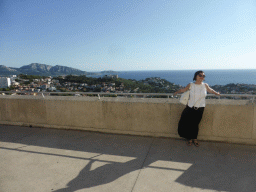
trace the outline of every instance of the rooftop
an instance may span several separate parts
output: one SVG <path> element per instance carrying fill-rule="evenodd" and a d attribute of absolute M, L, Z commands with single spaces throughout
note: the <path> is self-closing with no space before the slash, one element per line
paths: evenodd
<path fill-rule="evenodd" d="M 84 131 L 21 127 L 17 126 L 8 126 L 0 125 L 0 191 L 24 192 L 59 191 L 57 192 L 86 191 L 119 191 L 117 192 L 165 191 L 256 191 L 256 184 L 255 180 L 256 176 L 256 150 L 254 145 L 246 145 L 232 144 L 220 142 L 212 142 L 202 141 L 200 147 L 192 146 L 188 147 L 183 140 L 177 139 L 108 134 Z"/>

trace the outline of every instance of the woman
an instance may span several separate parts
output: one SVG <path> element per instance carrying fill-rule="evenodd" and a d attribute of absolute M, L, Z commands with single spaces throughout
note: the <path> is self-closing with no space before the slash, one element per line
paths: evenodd
<path fill-rule="evenodd" d="M 187 107 L 183 110 L 178 126 L 178 131 L 179 135 L 187 140 L 187 145 L 190 146 L 194 143 L 194 145 L 198 147 L 199 145 L 197 138 L 198 134 L 198 126 L 202 118 L 205 106 L 205 98 L 207 94 L 207 92 L 220 96 L 220 93 L 215 91 L 211 88 L 210 88 L 208 84 L 204 83 L 203 82 L 205 78 L 205 75 L 203 71 L 197 71 L 194 75 L 193 81 L 196 81 L 193 83 L 189 84 L 184 88 L 179 90 L 172 95 L 175 96 L 179 93 L 187 92 L 190 88 L 190 96 Z"/>

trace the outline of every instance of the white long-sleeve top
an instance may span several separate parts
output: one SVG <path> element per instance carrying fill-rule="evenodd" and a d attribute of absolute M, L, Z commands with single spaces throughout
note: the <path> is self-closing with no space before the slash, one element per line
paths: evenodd
<path fill-rule="evenodd" d="M 205 85 L 205 83 L 200 84 L 200 85 L 193 83 L 191 83 L 190 86 L 191 86 L 190 91 L 190 97 L 188 102 L 188 106 L 192 108 L 193 107 L 205 107 L 205 98 L 207 95 L 207 91 Z"/>

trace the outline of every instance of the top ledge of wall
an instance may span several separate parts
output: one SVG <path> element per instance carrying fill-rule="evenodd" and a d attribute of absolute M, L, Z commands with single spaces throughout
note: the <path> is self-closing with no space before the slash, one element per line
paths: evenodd
<path fill-rule="evenodd" d="M 0 99 L 16 99 L 43 100 L 55 100 L 76 101 L 84 101 L 105 102 L 123 102 L 152 103 L 170 103 L 183 105 L 179 103 L 179 99 L 175 98 L 147 98 L 134 98 L 114 97 L 100 97 L 100 99 L 97 97 L 90 97 L 66 96 L 44 96 L 46 97 L 40 96 L 26 96 L 10 95 L 12 96 L 4 95 L 0 95 Z M 246 105 L 253 104 L 248 100 L 235 100 L 229 99 L 231 100 L 225 99 L 206 99 L 206 104 L 215 105 Z"/>
<path fill-rule="evenodd" d="M 80 97 L 78 96 L 44 96 L 46 97 L 40 96 L 22 96 L 12 95 L 10 96 L 6 95 L 2 95 L 1 94 L 0 99 L 20 99 L 39 100 L 57 100 L 76 101 L 88 101 L 105 102 L 103 101 L 110 102 L 140 102 L 161 103 L 179 103 L 179 100 L 177 99 L 169 98 L 171 99 L 165 98 L 135 98 L 115 97 L 102 97 L 98 98 L 97 96 L 93 97 L 85 96 Z"/>

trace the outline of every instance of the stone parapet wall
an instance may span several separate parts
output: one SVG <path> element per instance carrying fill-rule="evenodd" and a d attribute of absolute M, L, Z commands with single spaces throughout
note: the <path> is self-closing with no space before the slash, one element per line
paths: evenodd
<path fill-rule="evenodd" d="M 109 133 L 126 134 L 148 136 L 156 136 L 176 138 L 180 138 L 177 132 L 178 121 L 185 106 L 179 104 L 178 99 L 153 99 L 143 98 L 139 99 L 133 98 L 110 98 L 84 97 L 50 96 L 46 97 L 32 96 L 0 96 L 0 124 L 16 125 L 38 127 L 85 130 Z M 204 140 L 219 141 L 235 143 L 256 144 L 256 119 L 255 115 L 256 105 L 245 100 L 223 100 L 213 99 L 211 100 L 206 100 L 207 105 L 200 125 L 199 135 L 198 140 Z"/>

